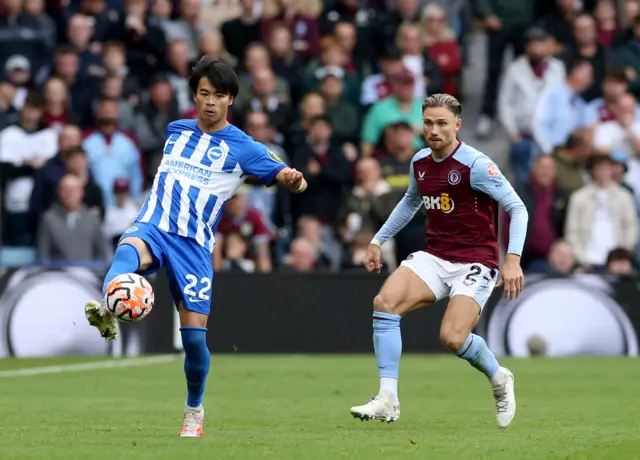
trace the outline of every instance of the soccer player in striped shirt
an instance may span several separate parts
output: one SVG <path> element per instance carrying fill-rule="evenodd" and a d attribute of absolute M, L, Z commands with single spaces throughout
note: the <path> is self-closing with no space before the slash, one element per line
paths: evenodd
<path fill-rule="evenodd" d="M 288 167 L 273 153 L 227 121 L 227 113 L 239 91 L 238 77 L 228 65 L 205 56 L 194 65 L 189 82 L 199 114 L 196 120 L 177 120 L 167 126 L 163 158 L 157 172 L 152 189 L 135 222 L 122 236 L 109 271 L 104 279 L 103 296 L 110 281 L 124 273 L 150 274 L 166 266 L 172 295 L 179 312 L 185 357 L 184 366 L 187 384 L 187 398 L 184 411 L 184 425 L 179 435 L 185 437 L 202 437 L 204 412 L 202 401 L 211 356 L 205 342 L 213 273 L 212 258 L 217 224 L 221 218 L 225 202 L 233 196 L 248 175 L 256 176 L 265 184 L 281 183 L 295 193 L 302 193 L 308 185 L 301 172 Z M 103 306 L 102 302 L 89 301 L 84 310 L 90 324 L 98 329 L 105 340 L 115 340 L 118 335 L 117 321 Z"/>

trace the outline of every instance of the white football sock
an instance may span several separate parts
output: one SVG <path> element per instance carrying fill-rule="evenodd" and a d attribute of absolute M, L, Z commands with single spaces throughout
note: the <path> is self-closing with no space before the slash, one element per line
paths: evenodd
<path fill-rule="evenodd" d="M 398 401 L 398 378 L 393 378 L 381 377 L 380 380 L 380 394 L 382 394 L 396 402 Z"/>

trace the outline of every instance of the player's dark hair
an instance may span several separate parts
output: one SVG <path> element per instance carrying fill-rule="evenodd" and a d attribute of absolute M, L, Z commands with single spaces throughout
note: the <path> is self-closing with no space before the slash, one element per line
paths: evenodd
<path fill-rule="evenodd" d="M 218 92 L 231 95 L 234 99 L 239 91 L 239 81 L 234 69 L 223 61 L 214 59 L 209 56 L 204 56 L 194 65 L 189 81 L 189 85 L 194 95 L 196 94 L 199 82 L 203 78 L 207 78 L 211 84 Z"/>
<path fill-rule="evenodd" d="M 454 96 L 447 94 L 441 93 L 437 93 L 439 94 L 434 94 L 426 98 L 425 99 L 422 105 L 422 112 L 424 112 L 427 108 L 444 107 L 448 109 L 452 112 L 455 117 L 460 118 L 462 111 L 462 106 L 458 100 Z"/>

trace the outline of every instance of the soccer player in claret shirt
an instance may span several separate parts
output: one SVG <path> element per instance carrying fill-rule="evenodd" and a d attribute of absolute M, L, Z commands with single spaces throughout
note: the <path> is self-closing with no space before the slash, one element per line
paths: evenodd
<path fill-rule="evenodd" d="M 122 236 L 110 269 L 104 281 L 103 296 L 110 281 L 124 273 L 150 274 L 166 266 L 173 299 L 178 308 L 185 356 L 184 367 L 187 385 L 187 398 L 184 410 L 184 424 L 180 434 L 184 437 L 202 437 L 204 412 L 202 400 L 211 357 L 205 341 L 213 273 L 212 260 L 216 228 L 223 211 L 224 203 L 232 197 L 248 175 L 255 176 L 268 186 L 278 182 L 297 193 L 303 192 L 308 186 L 301 172 L 286 166 L 273 152 L 227 122 L 227 113 L 239 91 L 238 77 L 228 65 L 205 56 L 195 64 L 189 82 L 198 111 L 197 120 L 177 120 L 167 126 L 163 156 L 150 193 L 135 222 Z M 104 338 L 111 341 L 118 336 L 117 320 L 103 307 L 102 302 L 89 301 L 84 310 L 90 324 L 98 329 Z"/>
<path fill-rule="evenodd" d="M 435 94 L 425 99 L 422 109 L 424 134 L 429 147 L 420 151 L 413 157 L 410 168 L 410 184 L 405 195 L 372 241 L 363 262 L 370 272 L 380 272 L 380 246 L 395 235 L 410 221 L 421 206 L 426 206 L 428 220 L 425 250 L 412 253 L 387 279 L 373 303 L 374 348 L 380 376 L 379 394 L 364 405 L 351 408 L 351 415 L 364 421 L 373 419 L 394 422 L 399 418 L 398 375 L 402 347 L 400 321 L 405 314 L 446 297 L 450 299 L 440 328 L 440 337 L 445 347 L 487 376 L 493 388 L 499 427 L 507 427 L 515 417 L 516 405 L 513 373 L 500 365 L 481 337 L 472 333 L 487 300 L 497 282 L 504 287 L 504 296 L 509 299 L 518 298 L 523 288 L 523 273 L 519 262 L 526 234 L 528 215 L 521 200 L 495 164 L 489 157 L 457 139 L 461 124 L 461 104 L 448 94 Z M 498 203 L 511 215 L 510 238 L 505 263 L 499 272 L 498 217 Z"/>

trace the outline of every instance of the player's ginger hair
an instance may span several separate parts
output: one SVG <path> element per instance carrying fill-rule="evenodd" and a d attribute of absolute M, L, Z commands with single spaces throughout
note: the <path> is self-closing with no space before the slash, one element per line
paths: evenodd
<path fill-rule="evenodd" d="M 441 93 L 437 93 L 429 96 L 425 98 L 422 106 L 422 110 L 423 114 L 427 108 L 444 107 L 449 109 L 453 114 L 456 118 L 460 118 L 462 111 L 462 106 L 460 102 L 453 96 L 448 94 Z"/>

